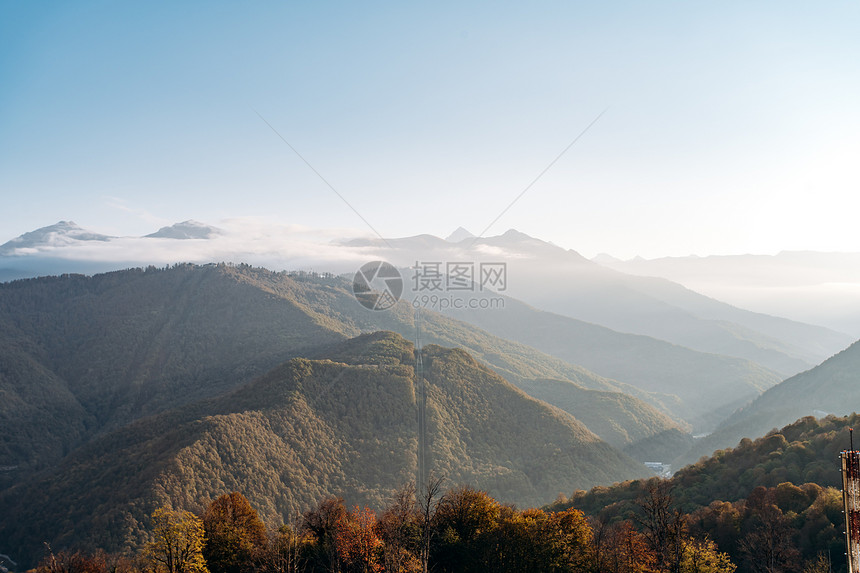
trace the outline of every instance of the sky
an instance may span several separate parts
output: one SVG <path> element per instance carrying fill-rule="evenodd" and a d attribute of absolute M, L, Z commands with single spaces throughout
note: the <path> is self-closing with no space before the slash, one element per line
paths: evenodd
<path fill-rule="evenodd" d="M 491 237 L 513 228 L 591 257 L 603 251 L 619 258 L 752 253 L 773 254 L 783 250 L 860 251 L 856 220 L 860 203 L 860 3 L 854 2 L 361 2 L 4 2 L 0 15 L 0 242 L 64 219 L 109 235 L 138 236 L 189 218 L 216 225 L 229 219 L 395 237 L 428 233 L 444 237 L 460 226 Z"/>

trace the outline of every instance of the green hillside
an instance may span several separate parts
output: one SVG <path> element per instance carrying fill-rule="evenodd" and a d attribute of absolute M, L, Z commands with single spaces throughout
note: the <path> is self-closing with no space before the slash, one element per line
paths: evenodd
<path fill-rule="evenodd" d="M 714 500 L 733 502 L 748 497 L 756 487 L 774 487 L 784 482 L 799 484 L 814 483 L 822 487 L 842 487 L 838 458 L 840 452 L 848 448 L 849 440 L 848 428 L 860 423 L 860 416 L 853 414 L 847 417 L 829 417 L 822 419 L 806 417 L 756 440 L 744 439 L 734 448 L 717 451 L 713 456 L 705 458 L 676 472 L 670 481 L 675 487 L 673 495 L 682 507 L 689 510 L 708 505 Z M 571 499 L 572 505 L 591 513 L 600 512 L 603 508 L 635 498 L 645 482 L 635 481 L 610 487 L 600 487 L 590 492 L 578 492 Z"/>
<path fill-rule="evenodd" d="M 804 416 L 814 415 L 820 417 L 828 414 L 845 415 L 860 409 L 860 341 L 810 370 L 796 375 L 769 389 L 749 405 L 734 413 L 712 434 L 702 439 L 685 458 L 691 462 L 703 455 L 708 455 L 715 450 L 735 444 L 743 437 L 755 438 Z"/>
<path fill-rule="evenodd" d="M 0 522 L 0 551 L 29 563 L 41 550 L 41 541 L 48 540 L 55 549 L 103 547 L 111 551 L 141 543 L 146 517 L 159 505 L 172 502 L 197 511 L 208 499 L 240 488 L 270 524 L 282 523 L 327 495 L 341 495 L 353 502 L 382 508 L 395 488 L 415 477 L 417 441 L 413 345 L 395 333 L 366 334 L 331 350 L 332 360 L 295 358 L 225 396 L 203 400 L 145 419 L 99 437 L 66 458 L 58 468 L 0 494 L 0 514 L 13 517 Z M 561 492 L 648 474 L 644 467 L 603 442 L 572 417 L 523 393 L 461 350 L 430 345 L 423 350 L 426 375 L 430 469 L 453 483 L 473 483 L 504 500 L 525 505 L 543 504 Z"/>
<path fill-rule="evenodd" d="M 675 426 L 670 418 L 628 395 L 621 393 L 587 389 L 568 381 L 546 379 L 523 381 L 518 386 L 528 394 L 558 407 L 574 416 L 600 437 L 617 448 L 624 449 L 632 456 L 643 461 L 671 461 L 677 456 L 678 448 L 689 447 L 693 439 Z M 650 450 L 637 455 L 637 448 L 646 440 L 655 436 L 657 428 L 662 428 L 681 442 L 672 441 L 673 450 L 660 455 Z M 664 440 L 670 436 L 662 435 Z"/>
<path fill-rule="evenodd" d="M 364 332 L 392 330 L 412 339 L 415 331 L 413 309 L 404 302 L 388 312 L 371 312 L 355 302 L 347 279 L 271 272 L 242 265 L 180 265 L 167 269 L 135 269 L 88 277 L 76 275 L 18 281 L 0 285 L 0 394 L 5 398 L 0 405 L 0 489 L 59 462 L 63 457 L 96 436 L 121 427 L 137 419 L 236 388 L 292 357 L 312 354 L 315 349 L 327 347 Z M 538 377 L 569 380 L 586 387 L 612 391 L 633 391 L 638 398 L 656 401 L 656 397 L 594 374 L 523 345 L 500 339 L 472 326 L 428 311 L 424 313 L 424 341 L 464 348 L 515 384 Z M 652 428 L 655 435 L 677 425 L 665 420 Z M 641 404 L 650 419 L 659 419 L 653 409 Z"/>
<path fill-rule="evenodd" d="M 0 422 L 0 491 L 8 486 L 16 476 L 29 473 L 38 469 L 46 460 L 59 460 L 81 442 L 95 424 L 95 419 L 82 405 L 64 381 L 33 358 L 31 348 L 27 348 L 27 341 L 16 337 L 13 326 L 7 323 L 0 325 Z"/>
<path fill-rule="evenodd" d="M 219 393 L 262 373 L 304 349 L 344 338 L 327 318 L 310 312 L 293 299 L 268 295 L 216 267 L 178 266 L 168 271 L 132 270 L 88 277 L 68 276 L 21 281 L 0 285 L 0 323 L 13 326 L 3 329 L 4 353 L 15 353 L 4 361 L 0 392 L 13 394 L 20 408 L 12 407 L 9 420 L 16 423 L 0 426 L 0 443 L 13 443 L 21 446 L 0 464 L 19 468 L 2 476 L 9 480 L 50 465 L 97 433 L 122 426 L 138 418 Z M 52 422 L 46 427 L 42 416 L 30 415 L 31 408 L 63 411 L 62 421 Z M 26 437 L 31 436 L 36 443 L 34 448 Z"/>
<path fill-rule="evenodd" d="M 756 440 L 744 439 L 734 449 L 720 450 L 714 455 L 684 468 L 663 484 L 643 479 L 574 493 L 569 500 L 559 500 L 548 509 L 578 508 L 604 522 L 631 519 L 635 522 L 644 502 L 656 485 L 673 499 L 672 507 L 686 514 L 687 527 L 711 538 L 740 565 L 739 572 L 773 570 L 802 572 L 804 564 L 831 558 L 832 571 L 845 571 L 840 463 L 837 456 L 849 446 L 849 428 L 860 424 L 860 416 L 853 414 L 847 417 L 803 418 Z M 757 547 L 756 551 L 749 551 L 750 544 Z"/>

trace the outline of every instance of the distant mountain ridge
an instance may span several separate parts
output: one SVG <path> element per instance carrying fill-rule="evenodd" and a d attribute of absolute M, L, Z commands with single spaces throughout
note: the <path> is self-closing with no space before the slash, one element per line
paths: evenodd
<path fill-rule="evenodd" d="M 445 240 L 429 235 L 383 240 L 374 238 L 358 239 L 347 242 L 348 246 L 365 249 L 373 248 L 380 257 L 407 269 L 414 267 L 416 261 L 496 261 L 505 263 L 508 278 L 505 293 L 539 309 L 607 327 L 619 332 L 646 335 L 702 352 L 727 355 L 754 361 L 785 376 L 807 369 L 850 344 L 852 339 L 846 335 L 823 328 L 743 310 L 702 295 L 665 279 L 630 275 L 596 264 L 572 250 L 567 250 L 512 229 L 498 236 L 483 238 L 454 245 Z"/>
<path fill-rule="evenodd" d="M 638 258 L 626 261 L 613 258 L 595 258 L 595 262 L 625 273 L 644 276 L 660 277 L 683 284 L 694 290 L 742 307 L 753 307 L 770 314 L 790 317 L 796 320 L 819 324 L 860 337 L 860 253 L 841 252 L 782 251 L 774 255 L 722 255 L 675 257 L 648 259 Z"/>
<path fill-rule="evenodd" d="M 59 247 L 68 246 L 81 241 L 99 241 L 104 242 L 109 241 L 115 237 L 91 232 L 79 226 L 72 221 L 59 221 L 58 223 L 25 233 L 5 243 L 0 246 L 0 255 L 8 255 L 18 252 L 24 252 L 42 247 Z"/>
<path fill-rule="evenodd" d="M 190 367 L 194 377 L 206 376 L 207 369 L 228 368 L 211 379 L 211 391 L 223 391 L 224 374 L 245 363 L 253 375 L 274 364 L 275 357 L 289 358 L 303 339 L 330 342 L 365 331 L 387 329 L 409 336 L 414 332 L 413 308 L 405 301 L 386 313 L 367 313 L 352 297 L 346 279 L 297 282 L 286 275 L 243 267 L 214 266 L 210 267 L 180 267 L 168 273 L 129 271 L 90 278 L 48 279 L 0 285 L 0 311 L 24 325 L 16 310 L 36 305 L 49 323 L 72 324 L 60 332 L 73 332 L 90 322 L 90 330 L 81 330 L 71 342 L 73 348 L 88 338 L 110 346 L 87 345 L 71 355 L 64 338 L 51 339 L 51 329 L 22 334 L 20 338 L 37 337 L 55 362 L 68 355 L 73 361 L 121 351 L 123 358 L 106 364 L 87 384 L 97 388 L 96 380 L 129 380 L 114 390 L 112 417 L 102 423 L 121 424 L 130 402 L 146 408 L 158 408 L 155 398 L 142 398 L 140 384 L 147 379 L 169 380 Z M 464 347 L 515 384 L 524 386 L 533 379 L 567 379 L 589 389 L 628 393 L 671 416 L 680 423 L 707 430 L 781 378 L 777 374 L 747 361 L 693 351 L 648 337 L 625 334 L 558 315 L 539 311 L 509 298 L 505 309 L 491 312 L 469 311 L 457 315 L 458 322 L 427 312 L 424 332 L 429 342 Z M 149 357 L 143 347 L 123 348 L 102 333 L 130 333 L 136 328 L 135 336 L 157 335 L 155 348 L 165 357 Z M 103 289 L 110 305 L 127 304 L 105 315 L 97 296 L 51 300 L 68 288 L 70 293 Z M 235 339 L 222 334 L 225 324 L 216 318 L 225 311 L 231 329 L 278 333 L 267 340 L 253 336 Z M 277 325 L 278 316 L 293 316 L 293 332 L 285 345 L 286 332 Z M 220 291 L 231 301 L 238 286 L 250 293 L 227 306 L 213 294 Z M 69 372 L 59 371 L 61 378 L 73 383 L 84 369 L 79 365 Z M 255 349 L 253 357 L 235 355 L 243 343 Z M 118 329 L 110 321 L 127 313 L 129 324 Z M 150 362 L 162 369 L 166 357 L 171 360 L 167 375 L 151 370 Z M 110 370 L 127 367 L 134 376 Z M 99 410 L 106 410 L 107 398 L 100 398 Z M 206 354 L 213 351 L 218 355 L 214 362 Z M 247 304 L 254 311 L 239 312 Z"/>
<path fill-rule="evenodd" d="M 146 235 L 144 237 L 153 238 L 160 238 L 184 240 L 193 239 L 209 239 L 223 234 L 223 230 L 217 228 L 194 220 L 189 220 L 160 228 L 157 232 Z"/>
<path fill-rule="evenodd" d="M 254 262 L 270 259 L 272 268 L 291 270 L 290 257 L 300 266 L 342 273 L 354 273 L 361 263 L 377 258 L 409 270 L 421 261 L 445 263 L 455 261 L 505 263 L 510 279 L 504 292 L 535 307 L 627 333 L 646 335 L 699 351 L 749 359 L 786 377 L 809 368 L 852 343 L 852 338 L 826 329 L 747 311 L 701 295 L 668 280 L 629 275 L 588 260 L 581 255 L 511 229 L 498 236 L 477 238 L 461 227 L 446 239 L 428 235 L 389 239 L 367 238 L 328 242 L 324 245 L 307 245 L 308 252 L 325 251 L 316 258 L 299 247 L 287 258 L 279 253 L 288 244 L 306 245 L 285 239 L 278 245 L 266 244 L 268 232 L 247 234 L 248 228 L 226 230 L 188 220 L 165 228 L 145 237 L 110 238 L 101 242 L 107 250 L 95 248 L 96 241 L 81 242 L 68 237 L 68 245 L 87 246 L 87 250 L 67 248 L 58 243 L 28 252 L 19 249 L 0 254 L 0 280 L 74 272 L 88 273 L 168 262 L 204 262 L 217 261 Z M 147 242 L 152 238 L 195 239 L 168 250 L 159 242 Z"/>
<path fill-rule="evenodd" d="M 122 237 L 101 234 L 90 231 L 81 227 L 72 221 L 59 221 L 58 223 L 28 232 L 10 240 L 0 246 L 0 255 L 27 254 L 27 249 L 36 249 L 48 247 L 58 248 L 72 246 L 79 242 L 88 242 L 92 241 L 109 242 Z M 222 234 L 223 230 L 213 226 L 193 220 L 189 220 L 160 228 L 157 232 L 143 236 L 147 238 L 188 239 L 208 239 Z"/>
<path fill-rule="evenodd" d="M 470 239 L 474 239 L 477 237 L 463 227 L 458 227 L 455 231 L 445 238 L 446 241 L 454 243 L 458 243 L 465 240 Z"/>

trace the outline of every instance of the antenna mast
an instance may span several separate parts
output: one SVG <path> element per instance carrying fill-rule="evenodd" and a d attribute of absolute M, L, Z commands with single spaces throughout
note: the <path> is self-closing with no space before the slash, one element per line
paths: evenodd
<path fill-rule="evenodd" d="M 848 573 L 860 573 L 860 452 L 854 451 L 853 440 L 853 428 L 848 428 L 850 437 L 850 450 L 844 451 L 840 454 L 841 462 L 843 492 L 843 509 L 845 516 L 846 552 L 848 563 Z"/>
<path fill-rule="evenodd" d="M 423 352 L 421 337 L 421 318 L 420 307 L 416 307 L 415 315 L 416 335 L 415 349 L 416 359 L 415 369 L 417 392 L 418 444 L 417 460 L 418 464 L 418 471 L 416 487 L 416 495 L 421 496 L 427 481 L 427 459 L 426 455 L 427 441 L 426 416 L 426 384 L 424 375 Z"/>

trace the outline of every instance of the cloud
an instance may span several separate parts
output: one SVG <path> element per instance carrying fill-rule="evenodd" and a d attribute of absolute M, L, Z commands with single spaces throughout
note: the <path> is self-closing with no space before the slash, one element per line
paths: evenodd
<path fill-rule="evenodd" d="M 333 272 L 351 272 L 367 261 L 380 256 L 375 249 L 363 247 L 348 247 L 341 244 L 346 237 L 355 237 L 358 233 L 353 229 L 317 229 L 304 226 L 273 223 L 256 218 L 244 217 L 219 221 L 218 226 L 225 232 L 208 239 L 180 239 L 140 237 L 119 237 L 104 241 L 78 240 L 73 236 L 51 236 L 49 241 L 37 246 L 15 249 L 15 257 L 41 258 L 79 262 L 113 263 L 132 266 L 161 265 L 183 262 L 199 263 L 216 262 L 244 262 L 278 270 L 313 270 Z"/>

